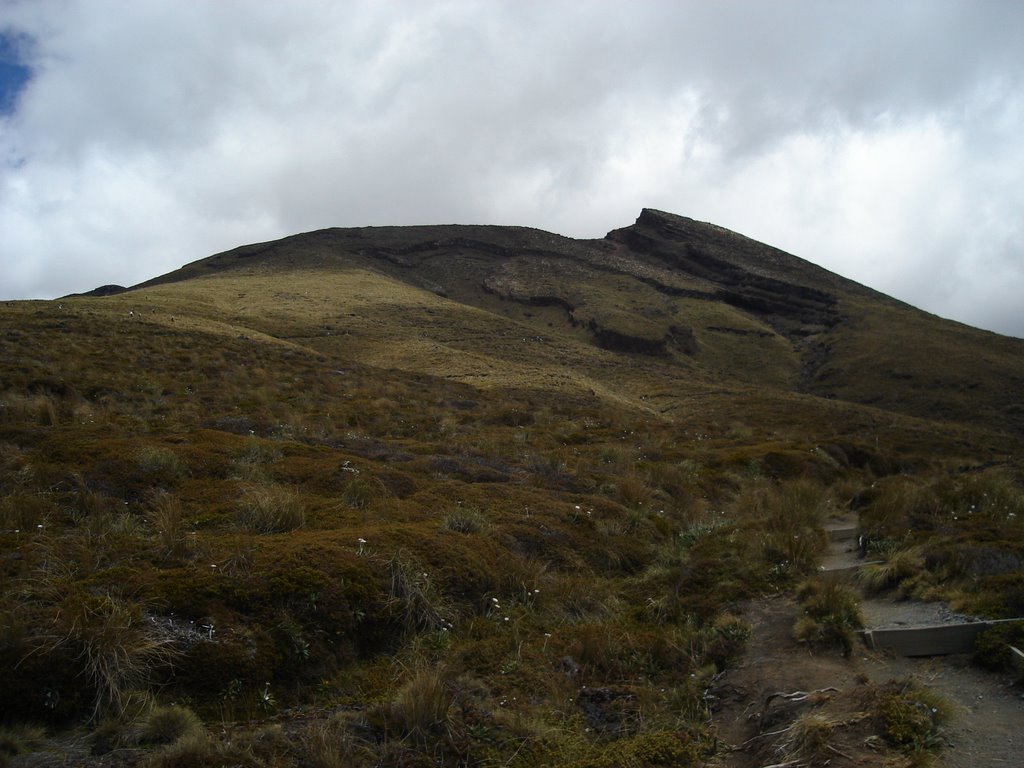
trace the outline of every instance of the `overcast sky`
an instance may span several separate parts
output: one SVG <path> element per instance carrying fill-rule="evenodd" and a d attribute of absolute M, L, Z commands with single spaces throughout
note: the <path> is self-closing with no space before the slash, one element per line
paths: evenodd
<path fill-rule="evenodd" d="M 642 207 L 654 207 L 729 227 L 945 317 L 1024 338 L 1024 3 L 1017 0 L 674 1 L 336 2 L 329 0 L 0 0 L 0 298 L 53 297 L 110 283 L 132 284 L 233 246 L 330 226 L 472 223 L 519 224 L 577 237 L 597 237 L 634 221 Z"/>

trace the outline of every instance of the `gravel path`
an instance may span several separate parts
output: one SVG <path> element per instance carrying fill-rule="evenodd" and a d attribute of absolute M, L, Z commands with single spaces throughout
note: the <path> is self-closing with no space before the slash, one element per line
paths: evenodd
<path fill-rule="evenodd" d="M 939 764 L 948 768 L 987 768 L 991 766 L 1024 766 L 1024 698 L 1021 687 L 1009 676 L 985 672 L 972 665 L 969 655 L 925 658 L 904 658 L 864 652 L 861 661 L 869 677 L 878 682 L 902 676 L 911 676 L 938 693 L 951 704 L 954 710 L 952 720 L 945 729 L 946 747 L 939 756 Z M 884 596 L 865 596 L 860 603 L 866 626 L 872 629 L 942 625 L 976 621 L 978 618 L 953 612 L 946 603 L 896 599 Z M 826 561 L 833 570 L 860 564 L 856 549 L 845 542 L 832 543 Z M 848 515 L 830 522 L 832 526 L 845 527 L 856 523 L 856 516 Z"/>

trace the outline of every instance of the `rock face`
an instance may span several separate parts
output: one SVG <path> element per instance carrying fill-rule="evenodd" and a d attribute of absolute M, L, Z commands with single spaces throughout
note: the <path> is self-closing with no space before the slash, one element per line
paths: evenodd
<path fill-rule="evenodd" d="M 707 299 L 720 301 L 755 315 L 788 336 L 808 336 L 834 326 L 840 319 L 836 294 L 828 289 L 828 280 L 814 273 L 817 268 L 807 263 L 798 272 L 793 263 L 796 258 L 717 227 L 645 208 L 634 226 L 610 232 L 608 239 L 623 243 L 632 250 L 662 261 L 674 271 L 688 275 L 695 281 L 708 287 Z"/>

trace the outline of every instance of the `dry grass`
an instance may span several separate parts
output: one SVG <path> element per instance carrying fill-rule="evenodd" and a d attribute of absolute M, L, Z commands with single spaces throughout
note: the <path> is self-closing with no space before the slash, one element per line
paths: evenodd
<path fill-rule="evenodd" d="M 588 267 L 574 282 L 552 269 L 546 279 L 554 295 L 571 290 L 584 315 L 603 327 L 657 340 L 672 323 L 692 328 L 694 350 L 656 358 L 595 347 L 593 329 L 569 323 L 564 310 L 479 294 L 477 274 L 446 297 L 403 283 L 385 263 L 359 268 L 268 271 L 256 266 L 94 301 L 0 306 L 0 537 L 6 580 L 0 603 L 0 682 L 8 702 L 0 715 L 69 723 L 95 712 L 133 711 L 156 690 L 208 717 L 266 717 L 258 697 L 267 690 L 280 710 L 351 707 L 364 714 L 317 724 L 287 747 L 278 733 L 217 739 L 199 730 L 179 706 L 151 725 L 150 765 L 568 764 L 595 766 L 693 763 L 711 731 L 702 686 L 741 653 L 750 628 L 723 607 L 789 587 L 815 568 L 823 546 L 822 520 L 836 509 L 827 488 L 859 506 L 882 540 L 911 528 L 930 578 L 975 579 L 978 595 L 1013 595 L 1014 571 L 1000 571 L 1017 553 L 1020 478 L 1010 466 L 995 479 L 944 476 L 959 464 L 1019 453 L 1019 439 L 993 429 L 990 411 L 975 426 L 912 417 L 927 399 L 888 411 L 786 392 L 801 368 L 796 348 L 768 323 L 733 306 L 674 294 Z M 865 398 L 893 390 L 890 379 L 852 382 L 844 367 L 863 352 L 861 336 L 839 336 L 818 388 Z M 855 623 L 840 595 L 818 595 L 809 639 Z M 787 749 L 809 763 L 829 734 L 830 720 L 806 720 Z M 606 730 L 619 740 L 596 739 L 578 692 L 609 689 Z M 948 502 L 975 504 L 970 525 L 958 527 L 939 513 Z M 934 400 L 962 410 L 972 397 L 941 385 Z M 929 329 L 892 325 L 908 341 Z M 168 670 L 170 647 L 182 651 Z"/>
<path fill-rule="evenodd" d="M 56 618 L 56 636 L 52 643 L 53 648 L 65 648 L 75 659 L 83 676 L 94 691 L 93 716 L 108 712 L 121 717 L 139 703 L 147 686 L 157 672 L 168 667 L 176 655 L 169 638 L 160 635 L 144 620 L 137 605 L 120 598 L 109 595 L 96 596 L 77 594 L 66 597 Z"/>
<path fill-rule="evenodd" d="M 394 722 L 400 729 L 400 738 L 409 738 L 419 742 L 425 742 L 438 734 L 443 733 L 448 724 L 453 701 L 453 696 L 446 686 L 441 671 L 434 669 L 420 670 L 408 683 L 401 688 L 390 706 L 390 715 Z"/>
<path fill-rule="evenodd" d="M 813 647 L 839 647 L 845 656 L 849 656 L 856 642 L 855 630 L 863 627 L 863 619 L 857 594 L 853 589 L 832 578 L 822 577 L 803 583 L 796 592 L 803 612 L 794 625 L 793 635 L 797 641 Z"/>
<path fill-rule="evenodd" d="M 912 547 L 891 553 L 882 563 L 869 563 L 862 566 L 857 573 L 857 583 L 869 593 L 878 593 L 896 587 L 903 581 L 920 573 L 924 566 L 922 547 Z"/>
<path fill-rule="evenodd" d="M 306 515 L 305 506 L 300 496 L 294 491 L 288 488 L 274 485 L 250 485 L 244 491 L 238 502 L 238 522 L 244 530 L 262 534 L 284 533 L 297 530 L 305 525 Z"/>
<path fill-rule="evenodd" d="M 146 715 L 139 729 L 138 738 L 141 743 L 157 745 L 171 744 L 182 739 L 189 739 L 202 735 L 203 728 L 201 720 L 188 707 L 159 705 L 153 707 Z"/>
<path fill-rule="evenodd" d="M 156 532 L 157 543 L 165 557 L 172 559 L 180 559 L 188 553 L 189 545 L 189 531 L 182 503 L 178 497 L 165 493 L 160 493 L 155 496 L 150 505 L 150 521 Z"/>

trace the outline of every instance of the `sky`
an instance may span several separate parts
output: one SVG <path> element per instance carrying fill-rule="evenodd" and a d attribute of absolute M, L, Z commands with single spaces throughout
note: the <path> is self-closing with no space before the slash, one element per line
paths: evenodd
<path fill-rule="evenodd" d="M 587 239 L 630 224 L 648 206 L 737 230 L 936 314 L 1024 338 L 1024 3 L 1014 0 L 663 0 L 375 0 L 0 0 L 0 299 L 51 298 L 108 284 L 130 285 L 235 246 L 326 227 L 460 223 L 523 225 Z"/>

